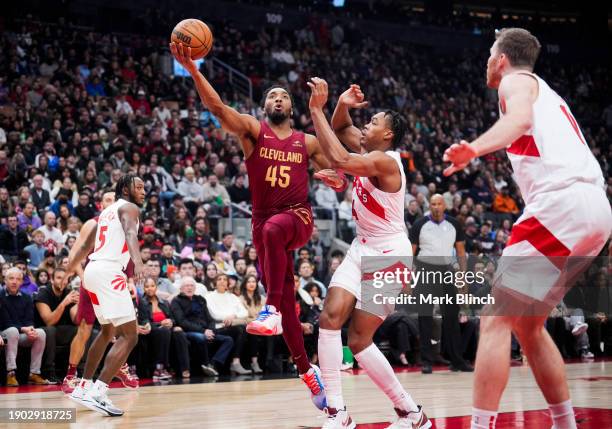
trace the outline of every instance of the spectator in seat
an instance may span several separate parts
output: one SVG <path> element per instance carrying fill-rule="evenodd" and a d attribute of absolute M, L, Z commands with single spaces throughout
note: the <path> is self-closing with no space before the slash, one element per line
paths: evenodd
<path fill-rule="evenodd" d="M 57 346 L 66 345 L 70 344 L 77 331 L 76 319 L 79 297 L 79 292 L 73 290 L 69 290 L 63 283 L 65 272 L 65 268 L 59 267 L 54 271 L 52 278 L 51 287 L 46 286 L 39 289 L 34 301 L 35 306 L 40 319 L 38 322 L 46 334 L 45 361 L 45 374 L 50 382 L 57 383 L 55 372 L 55 361 Z"/>
<path fill-rule="evenodd" d="M 147 277 L 155 281 L 157 287 L 156 292 L 157 296 L 161 299 L 166 300 L 170 300 L 170 297 L 179 293 L 179 289 L 175 288 L 174 284 L 164 277 L 160 277 L 161 269 L 160 262 L 154 259 L 150 259 L 145 263 L 147 270 Z"/>
<path fill-rule="evenodd" d="M 206 376 L 217 376 L 230 355 L 234 343 L 232 337 L 221 335 L 217 335 L 215 331 L 215 322 L 208 310 L 207 303 L 205 298 L 195 294 L 195 280 L 189 277 L 181 278 L 180 294 L 172 300 L 171 309 L 176 321 L 176 325 L 182 328 L 190 342 L 199 348 L 202 361 L 201 367 Z M 209 344 L 215 344 L 219 346 L 211 360 L 209 356 Z"/>
<path fill-rule="evenodd" d="M 473 185 L 469 191 L 469 196 L 473 199 L 474 203 L 480 203 L 484 205 L 488 208 L 492 205 L 493 201 L 493 197 L 490 189 L 486 185 L 482 177 L 478 176 L 474 181 Z"/>
<path fill-rule="evenodd" d="M 44 180 L 42 175 L 38 174 L 32 179 L 33 185 L 31 189 L 32 201 L 34 204 L 38 213 L 44 212 L 51 204 L 51 200 L 49 191 L 43 188 L 44 184 Z"/>
<path fill-rule="evenodd" d="M 179 262 L 179 258 L 175 256 L 175 250 L 171 243 L 164 243 L 162 249 L 162 254 L 159 260 L 160 261 L 161 269 L 162 276 L 167 276 L 168 266 L 178 267 Z"/>
<path fill-rule="evenodd" d="M 327 268 L 323 262 L 323 260 L 326 256 L 328 252 L 328 248 L 323 242 L 320 237 L 320 232 L 317 226 L 314 224 L 310 240 L 307 245 L 310 250 L 311 250 L 313 259 L 312 260 L 315 265 L 316 275 L 321 278 L 325 278 L 325 272 L 326 268 Z"/>
<path fill-rule="evenodd" d="M 181 259 L 178 265 L 179 270 L 178 275 L 175 276 L 175 281 L 173 287 L 176 291 L 180 290 L 181 279 L 187 277 L 194 278 L 195 281 L 196 271 L 195 266 L 193 260 L 186 258 Z M 196 281 L 196 287 L 195 294 L 203 297 L 207 296 L 208 292 L 207 288 L 203 284 Z"/>
<path fill-rule="evenodd" d="M 241 365 L 240 358 L 245 344 L 246 336 L 246 321 L 248 314 L 247 310 L 236 295 L 228 291 L 229 279 L 226 274 L 219 274 L 215 280 L 216 290 L 208 294 L 206 299 L 209 312 L 215 322 L 215 334 L 220 335 L 228 336 L 232 338 L 235 345 L 232 355 L 232 362 L 230 368 L 231 373 L 239 375 L 244 375 L 252 373 Z"/>
<path fill-rule="evenodd" d="M 318 280 L 314 278 L 314 269 L 315 267 L 313 263 L 309 261 L 302 261 L 299 267 L 300 285 L 303 289 L 308 283 L 313 283 L 317 285 L 321 289 L 322 293 L 322 297 L 325 297 L 327 290 L 323 283 Z"/>
<path fill-rule="evenodd" d="M 339 205 L 337 196 L 335 191 L 329 187 L 319 184 L 315 193 L 315 201 L 317 206 L 323 209 L 318 211 L 318 212 L 323 214 L 322 218 L 327 219 L 333 219 L 333 214 Z"/>
<path fill-rule="evenodd" d="M 35 283 L 33 274 L 28 270 L 27 265 L 25 261 L 18 260 L 14 264 L 14 266 L 20 269 L 23 274 L 23 281 L 19 291 L 32 297 L 36 294 L 38 290 L 38 285 Z"/>
<path fill-rule="evenodd" d="M 91 200 L 90 196 L 88 192 L 82 192 L 79 196 L 77 205 L 74 210 L 76 217 L 83 223 L 92 218 L 96 216 L 97 212 L 95 206 Z"/>
<path fill-rule="evenodd" d="M 43 270 L 38 270 L 35 276 L 35 281 L 38 287 L 41 288 L 46 286 L 51 287 L 51 280 L 47 271 Z"/>
<path fill-rule="evenodd" d="M 44 236 L 44 245 L 50 250 L 54 250 L 56 254 L 59 254 L 63 246 L 63 235 L 60 229 L 56 228 L 56 214 L 49 210 L 45 213 L 44 220 L 44 225 L 39 228 L 38 230 L 43 232 Z"/>
<path fill-rule="evenodd" d="M 7 387 L 15 387 L 19 386 L 16 375 L 16 360 L 19 347 L 31 347 L 31 355 L 29 383 L 39 385 L 48 385 L 49 381 L 41 376 L 41 366 L 46 340 L 45 330 L 34 328 L 34 306 L 30 297 L 20 292 L 20 287 L 23 280 L 23 273 L 18 268 L 14 267 L 8 270 L 5 279 L 6 289 L 0 292 L 0 309 L 2 313 L 0 331 L 6 345 Z"/>
<path fill-rule="evenodd" d="M 16 214 L 9 215 L 7 225 L 0 226 L 0 253 L 4 258 L 5 260 L 12 261 L 16 259 L 21 254 L 25 248 L 29 244 L 29 240 L 26 231 L 20 228 Z"/>
<path fill-rule="evenodd" d="M 508 186 L 504 186 L 501 190 L 501 192 L 496 194 L 493 204 L 493 211 L 497 213 L 509 215 L 516 217 L 520 212 L 518 207 L 514 199 L 510 195 Z"/>
<path fill-rule="evenodd" d="M 248 314 L 245 321 L 248 323 L 256 319 L 266 302 L 265 296 L 262 296 L 259 290 L 257 277 L 254 275 L 246 275 L 242 281 L 240 288 L 240 301 L 247 310 Z M 259 346 L 264 337 L 247 334 L 247 343 L 252 357 L 251 364 L 251 368 L 256 375 L 263 372 L 258 362 L 258 356 Z M 267 340 L 267 359 L 271 356 L 273 343 Z"/>
<path fill-rule="evenodd" d="M 228 191 L 223 185 L 219 183 L 219 180 L 215 174 L 209 174 L 208 178 L 208 182 L 203 185 L 203 201 L 209 205 L 213 214 L 220 214 L 222 208 L 229 205 L 231 201 Z"/>
<path fill-rule="evenodd" d="M 138 305 L 138 325 L 144 325 L 149 324 L 152 328 L 146 336 L 152 345 L 155 352 L 155 362 L 156 366 L 153 377 L 154 381 L 163 380 L 169 380 L 171 377 L 167 370 L 170 366 L 169 353 L 172 345 L 178 359 L 179 372 L 183 378 L 190 378 L 188 341 L 184 331 L 180 326 L 176 326 L 170 306 L 168 302 L 157 297 L 157 282 L 149 276 L 144 283 L 144 294 Z"/>
<path fill-rule="evenodd" d="M 240 173 L 235 176 L 233 185 L 229 186 L 228 192 L 230 196 L 231 201 L 237 204 L 247 205 L 251 203 L 251 195 L 249 190 L 245 183 L 245 175 Z"/>
<path fill-rule="evenodd" d="M 216 287 L 216 283 L 215 280 L 218 274 L 218 270 L 217 265 L 213 262 L 211 262 L 206 265 L 203 283 L 208 291 L 214 291 Z"/>
<path fill-rule="evenodd" d="M 193 224 L 194 226 L 193 236 L 187 241 L 188 245 L 195 249 L 197 247 L 201 247 L 205 249 L 211 248 L 212 240 L 209 233 L 209 224 L 207 219 L 203 217 L 196 217 Z"/>
<path fill-rule="evenodd" d="M 194 215 L 198 206 L 203 202 L 203 187 L 196 181 L 194 169 L 189 167 L 184 170 L 184 177 L 178 184 L 178 191 L 183 197 L 185 205 L 188 208 L 192 215 Z"/>
<path fill-rule="evenodd" d="M 31 202 L 26 202 L 22 211 L 22 212 L 18 214 L 18 220 L 20 228 L 30 234 L 35 230 L 41 227 L 42 225 L 41 219 L 34 213 L 35 205 Z"/>

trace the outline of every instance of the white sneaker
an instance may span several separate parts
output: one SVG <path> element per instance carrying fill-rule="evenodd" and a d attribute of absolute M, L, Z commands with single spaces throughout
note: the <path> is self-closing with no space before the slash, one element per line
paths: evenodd
<path fill-rule="evenodd" d="M 85 383 L 85 387 L 82 386 L 80 382 L 76 385 L 74 389 L 70 395 L 68 395 L 69 399 L 70 399 L 84 406 L 89 407 L 84 401 L 86 391 L 90 389 L 93 384 L 90 380 Z"/>
<path fill-rule="evenodd" d="M 115 417 L 122 416 L 124 413 L 124 411 L 116 407 L 108 397 L 107 393 L 99 393 L 93 392 L 90 390 L 85 393 L 84 401 L 88 404 L 87 407 L 104 415 Z"/>
<path fill-rule="evenodd" d="M 249 334 L 267 336 L 279 335 L 283 333 L 282 324 L 282 317 L 281 313 L 277 311 L 275 307 L 271 305 L 266 305 L 255 320 L 247 324 L 246 329 Z"/>
<path fill-rule="evenodd" d="M 572 334 L 575 336 L 579 336 L 584 333 L 588 330 L 588 324 L 581 322 L 580 322 L 576 324 L 572 330 Z"/>
<path fill-rule="evenodd" d="M 423 411 L 421 406 L 418 406 L 418 411 L 407 412 L 394 408 L 397 415 L 397 420 L 385 429 L 428 429 L 433 427 L 431 422 Z"/>
<path fill-rule="evenodd" d="M 333 408 L 327 407 L 325 411 L 327 415 L 327 419 L 325 423 L 321 429 L 355 429 L 356 425 L 346 410 L 346 406 L 343 410 L 337 410 Z"/>
<path fill-rule="evenodd" d="M 307 373 L 301 374 L 300 377 L 310 390 L 311 394 L 311 399 L 314 405 L 320 410 L 324 410 L 327 406 L 325 389 L 322 381 L 321 374 L 319 367 L 311 364 L 311 368 L 309 369 Z"/>
<path fill-rule="evenodd" d="M 583 349 L 581 352 L 581 359 L 584 360 L 589 360 L 594 359 L 594 354 L 587 349 Z"/>

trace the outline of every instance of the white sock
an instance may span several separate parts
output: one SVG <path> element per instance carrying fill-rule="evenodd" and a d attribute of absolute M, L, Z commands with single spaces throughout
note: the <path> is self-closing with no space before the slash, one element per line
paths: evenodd
<path fill-rule="evenodd" d="M 572 405 L 571 399 L 558 404 L 549 404 L 549 409 L 554 425 L 554 429 L 576 429 L 577 427 L 574 412 Z"/>
<path fill-rule="evenodd" d="M 343 409 L 345 406 L 342 394 L 341 375 L 340 371 L 342 363 L 343 352 L 342 347 L 341 331 L 337 330 L 319 329 L 318 347 L 319 363 L 323 382 L 325 386 L 327 405 L 331 408 L 338 410 Z"/>
<path fill-rule="evenodd" d="M 393 403 L 395 407 L 403 411 L 412 412 L 418 411 L 418 407 L 409 394 L 404 389 L 397 378 L 391 366 L 388 361 L 373 342 L 370 346 L 355 355 L 355 358 L 371 379 L 389 398 Z"/>
<path fill-rule="evenodd" d="M 495 428 L 497 413 L 496 411 L 490 411 L 474 408 L 472 408 L 472 413 L 471 424 L 470 429 L 493 429 Z"/>
<path fill-rule="evenodd" d="M 96 380 L 91 389 L 90 392 L 92 396 L 100 396 L 105 395 L 108 389 L 108 385 L 100 380 Z"/>

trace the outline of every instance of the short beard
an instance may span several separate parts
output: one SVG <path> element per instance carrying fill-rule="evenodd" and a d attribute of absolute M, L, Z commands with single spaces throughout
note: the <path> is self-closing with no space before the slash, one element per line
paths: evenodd
<path fill-rule="evenodd" d="M 281 124 L 286 120 L 288 119 L 288 115 L 284 112 L 277 112 L 276 110 L 272 110 L 274 111 L 268 112 L 267 116 L 272 123 L 276 125 L 280 125 Z"/>

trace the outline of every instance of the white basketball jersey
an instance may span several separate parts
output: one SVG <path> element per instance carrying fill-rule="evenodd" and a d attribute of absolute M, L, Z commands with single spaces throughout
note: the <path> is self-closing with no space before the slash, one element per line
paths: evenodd
<path fill-rule="evenodd" d="M 590 183 L 597 186 L 604 187 L 604 181 L 602 172 L 566 102 L 539 77 L 532 73 L 518 72 L 534 77 L 538 83 L 538 96 L 533 105 L 533 126 L 528 132 L 509 146 L 506 150 L 514 171 L 514 180 L 518 185 L 525 203 L 529 204 L 538 194 L 567 188 L 577 182 Z M 500 104 L 500 115 L 504 114 L 503 108 Z"/>
<path fill-rule="evenodd" d="M 121 223 L 118 212 L 119 208 L 128 203 L 125 199 L 120 199 L 110 206 L 103 210 L 99 216 L 94 251 L 89 258 L 93 261 L 106 261 L 119 264 L 125 269 L 130 259 L 126 238 Z"/>
<path fill-rule="evenodd" d="M 396 160 L 401 174 L 401 189 L 394 193 L 387 193 L 377 188 L 368 177 L 355 177 L 353 183 L 352 208 L 353 218 L 356 222 L 357 234 L 363 237 L 375 237 L 406 232 L 404 220 L 405 194 L 406 180 L 399 152 L 387 151 L 386 154 Z"/>

